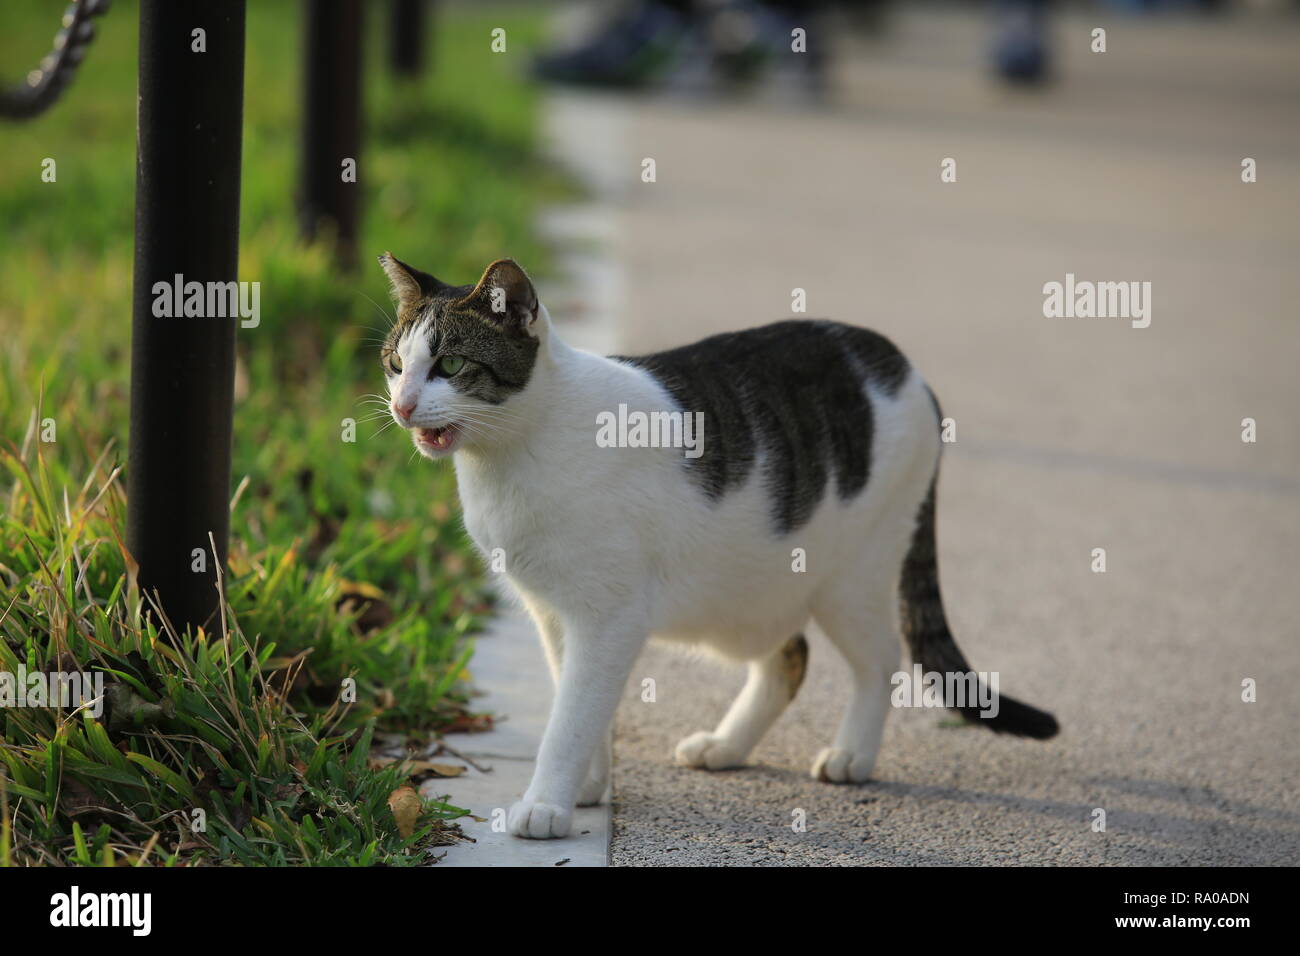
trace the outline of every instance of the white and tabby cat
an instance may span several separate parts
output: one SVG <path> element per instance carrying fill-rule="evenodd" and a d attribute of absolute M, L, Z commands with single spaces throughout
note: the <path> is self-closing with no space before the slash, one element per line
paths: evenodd
<path fill-rule="evenodd" d="M 506 573 L 538 627 L 557 689 L 531 785 L 507 817 L 511 832 L 528 838 L 562 837 L 570 830 L 573 806 L 599 802 L 607 792 L 610 764 L 609 726 L 631 668 L 648 637 L 707 648 L 749 667 L 747 683 L 717 728 L 690 735 L 676 746 L 676 760 L 686 766 L 717 769 L 740 765 L 794 696 L 806 667 L 805 626 L 814 618 L 845 658 L 853 676 L 853 696 L 834 738 L 811 762 L 813 777 L 830 782 L 864 782 L 874 766 L 900 655 L 899 630 L 926 671 L 970 671 L 948 629 L 939 594 L 935 551 L 934 494 L 940 447 L 938 404 L 919 375 L 888 340 L 867 330 L 825 321 L 788 321 L 638 358 L 603 357 L 569 347 L 557 337 L 525 271 L 508 259 L 491 264 L 476 286 L 451 287 L 385 254 L 380 260 L 393 285 L 399 318 L 381 352 L 394 415 L 426 457 L 453 455 L 466 527 L 480 550 L 505 554 Z M 680 447 L 602 447 L 597 424 L 621 405 L 634 412 L 703 412 L 702 454 L 692 458 Z M 974 704 L 963 715 L 994 730 L 1046 739 L 1058 730 L 1050 715 L 1002 696 L 996 717 L 981 719 Z M 794 571 L 793 549 L 806 554 L 806 571 Z"/>

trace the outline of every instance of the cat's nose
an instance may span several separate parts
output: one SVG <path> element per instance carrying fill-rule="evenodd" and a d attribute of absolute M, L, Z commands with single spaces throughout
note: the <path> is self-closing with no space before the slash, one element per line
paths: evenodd
<path fill-rule="evenodd" d="M 404 406 L 400 406 L 395 399 L 392 403 L 392 410 L 398 418 L 403 421 L 409 421 L 410 417 L 414 412 L 417 404 L 413 402 Z"/>

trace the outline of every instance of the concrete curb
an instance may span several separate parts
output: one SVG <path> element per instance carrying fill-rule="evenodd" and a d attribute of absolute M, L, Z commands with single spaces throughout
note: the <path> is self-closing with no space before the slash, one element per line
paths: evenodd
<path fill-rule="evenodd" d="M 472 840 L 449 848 L 438 865 L 460 867 L 535 866 L 607 866 L 610 834 L 610 804 L 577 809 L 574 816 L 573 835 L 562 840 L 536 841 L 517 838 L 504 831 L 505 814 L 528 786 L 552 699 L 550 675 L 534 627 L 525 616 L 510 609 L 497 619 L 487 633 L 478 638 L 471 666 L 475 684 L 484 694 L 475 707 L 495 713 L 501 722 L 488 733 L 446 735 L 446 743 L 485 770 L 470 766 L 462 777 L 426 781 L 421 791 L 425 797 L 445 796 L 449 803 L 468 809 L 484 822 L 466 818 L 458 822 Z"/>

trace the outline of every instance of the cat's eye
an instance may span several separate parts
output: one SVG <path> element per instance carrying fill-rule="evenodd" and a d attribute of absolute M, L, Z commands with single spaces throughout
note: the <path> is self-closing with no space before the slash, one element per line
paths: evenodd
<path fill-rule="evenodd" d="M 465 359 L 460 356 L 445 355 L 440 358 L 437 366 L 440 373 L 448 377 L 456 375 L 465 366 Z"/>
<path fill-rule="evenodd" d="M 402 371 L 401 361 L 395 352 L 389 356 L 387 366 L 389 371 L 394 375 L 400 375 Z"/>

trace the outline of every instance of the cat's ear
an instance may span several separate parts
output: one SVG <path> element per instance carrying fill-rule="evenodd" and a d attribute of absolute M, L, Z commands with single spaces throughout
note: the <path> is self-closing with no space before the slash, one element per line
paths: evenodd
<path fill-rule="evenodd" d="M 433 276 L 416 269 L 397 259 L 390 252 L 386 252 L 377 259 L 391 282 L 391 293 L 401 310 L 427 297 L 432 295 L 446 286 Z"/>
<path fill-rule="evenodd" d="M 475 288 L 465 299 L 467 303 L 471 302 L 491 320 L 507 328 L 521 331 L 530 335 L 536 335 L 535 323 L 538 313 L 538 297 L 531 281 L 523 269 L 513 259 L 500 259 L 488 266 Z"/>

